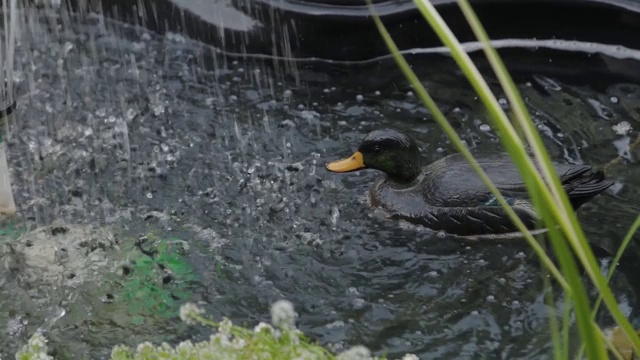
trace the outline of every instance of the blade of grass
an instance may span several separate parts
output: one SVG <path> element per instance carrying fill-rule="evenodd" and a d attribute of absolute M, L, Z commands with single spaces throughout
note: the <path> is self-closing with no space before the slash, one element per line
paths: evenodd
<path fill-rule="evenodd" d="M 538 161 L 540 167 L 545 173 L 545 178 L 549 183 L 549 189 L 553 192 L 557 207 L 556 216 L 571 245 L 599 292 L 610 312 L 631 340 L 634 346 L 634 350 L 640 357 L 640 338 L 631 325 L 621 312 L 609 287 L 599 270 L 592 251 L 578 222 L 575 212 L 570 210 L 571 206 L 568 199 L 551 164 L 550 158 L 535 127 L 527 111 L 523 100 L 497 52 L 491 45 L 488 37 L 477 17 L 467 0 L 459 0 L 458 2 L 465 16 L 476 36 L 484 45 L 484 51 L 492 66 L 512 105 L 513 110 L 522 127 Z"/>
<path fill-rule="evenodd" d="M 560 267 L 563 274 L 573 290 L 573 296 L 571 297 L 574 302 L 578 328 L 581 336 L 581 340 L 585 347 L 587 358 L 596 360 L 606 359 L 606 349 L 603 343 L 599 341 L 598 332 L 600 328 L 592 326 L 592 320 L 590 316 L 590 310 L 588 298 L 585 287 L 579 274 L 577 266 L 569 250 L 568 245 L 563 239 L 563 234 L 559 229 L 552 225 L 554 220 L 547 207 L 541 207 L 540 210 L 544 220 L 549 230 L 550 237 L 555 240 L 551 244 L 555 252 L 560 263 Z"/>
<path fill-rule="evenodd" d="M 555 311 L 551 311 L 549 318 L 549 328 L 551 335 L 553 347 L 554 360 L 565 360 L 568 358 L 563 357 L 564 349 L 562 348 L 562 344 L 560 340 L 561 336 L 560 330 L 558 326 L 557 320 L 555 315 Z M 547 304 L 548 308 L 555 310 L 555 302 L 553 298 L 553 289 L 549 280 L 547 277 L 545 272 L 543 276 L 545 292 L 545 301 Z"/>
<path fill-rule="evenodd" d="M 431 112 L 434 118 L 453 143 L 458 151 L 462 154 L 476 172 L 504 209 L 511 220 L 523 234 L 528 243 L 538 255 L 557 281 L 570 294 L 572 290 L 553 263 L 528 230 L 522 221 L 515 213 L 511 207 L 507 204 L 504 198 L 474 158 L 467 148 L 463 145 L 462 141 L 453 128 L 446 119 L 399 51 L 393 40 L 378 16 L 370 1 L 366 0 L 371 10 L 374 21 L 393 57 L 396 62 L 405 76 L 414 87 L 414 89 L 421 100 Z"/>
<path fill-rule="evenodd" d="M 620 246 L 617 252 L 612 261 L 611 266 L 607 274 L 606 282 L 609 283 L 625 250 L 626 250 L 632 239 L 634 234 L 637 232 L 640 227 L 640 214 L 635 220 L 627 233 Z M 602 301 L 602 295 L 600 294 L 597 299 L 593 307 L 592 314 L 591 314 L 594 321 Z M 578 359 L 582 357 L 584 350 L 582 346 L 578 354 Z"/>
<path fill-rule="evenodd" d="M 571 301 L 567 301 L 565 300 L 564 304 L 563 323 L 562 327 L 563 341 L 563 345 L 564 353 L 562 359 L 569 359 L 569 337 L 570 329 L 569 320 L 570 320 L 572 304 Z M 570 298 L 567 295 L 566 298 Z"/>

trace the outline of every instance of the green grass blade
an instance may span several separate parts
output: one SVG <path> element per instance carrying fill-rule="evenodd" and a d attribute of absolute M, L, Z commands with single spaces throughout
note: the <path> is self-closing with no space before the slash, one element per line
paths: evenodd
<path fill-rule="evenodd" d="M 404 58 L 400 53 L 395 43 L 381 21 L 371 3 L 370 0 L 367 1 L 373 16 L 374 21 L 394 59 L 405 76 L 413 86 L 418 96 L 425 105 L 431 112 L 435 120 L 451 140 L 456 148 L 465 158 L 470 164 L 504 209 L 511 220 L 523 234 L 528 243 L 538 255 L 554 277 L 566 291 L 571 292 L 571 288 L 564 279 L 557 268 L 509 205 L 506 202 L 504 198 L 479 165 L 467 148 L 463 145 L 462 141 L 448 121 L 446 119 Z"/>
<path fill-rule="evenodd" d="M 526 109 L 524 102 L 496 51 L 490 44 L 489 39 L 467 0 L 459 0 L 460 6 L 475 34 L 483 43 L 485 52 L 505 92 L 511 103 L 515 115 L 521 125 L 542 170 L 556 201 L 555 203 L 558 207 L 555 215 L 579 259 L 603 298 L 612 315 L 629 336 L 637 352 L 640 347 L 640 339 L 620 310 L 607 283 L 600 273 L 592 251 L 578 222 L 576 214 L 572 211 L 567 195 L 563 190 L 558 177 L 555 173 L 548 154 L 539 135 L 536 130 Z"/>
<path fill-rule="evenodd" d="M 549 309 L 551 309 L 551 313 L 549 317 L 549 330 L 550 330 L 553 347 L 554 360 L 566 360 L 567 358 L 563 356 L 564 351 L 563 350 L 561 340 L 561 335 L 560 331 L 555 314 L 555 302 L 553 298 L 553 289 L 549 280 L 546 275 L 546 271 L 543 275 L 545 294 L 545 301 Z"/>

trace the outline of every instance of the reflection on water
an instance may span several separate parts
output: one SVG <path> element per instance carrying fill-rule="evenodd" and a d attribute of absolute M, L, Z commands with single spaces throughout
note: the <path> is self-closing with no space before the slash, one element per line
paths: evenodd
<path fill-rule="evenodd" d="M 295 74 L 273 70 L 273 63 L 215 58 L 209 49 L 176 35 L 159 36 L 97 18 L 80 21 L 32 15 L 17 52 L 17 76 L 27 88 L 18 105 L 18 119 L 8 141 L 18 204 L 26 227 L 61 222 L 113 226 L 118 247 L 140 250 L 130 269 L 158 262 L 172 263 L 174 253 L 188 259 L 189 280 L 173 287 L 171 300 L 182 299 L 181 286 L 190 285 L 190 300 L 206 302 L 208 311 L 217 318 L 227 314 L 236 323 L 267 320 L 270 303 L 284 297 L 296 304 L 300 327 L 312 337 L 337 349 L 358 343 L 393 356 L 411 352 L 428 359 L 474 358 L 547 359 L 550 345 L 540 266 L 525 244 L 469 244 L 384 219 L 367 206 L 365 192 L 379 174 L 372 171 L 340 175 L 325 172 L 324 163 L 349 153 L 369 130 L 385 126 L 405 130 L 417 139 L 428 162 L 455 151 L 390 61 L 351 69 L 302 65 Z M 98 291 L 60 287 L 29 305 L 14 300 L 29 297 L 33 290 L 20 288 L 21 281 L 9 279 L 0 286 L 0 319 L 18 334 L 35 330 L 63 308 L 65 313 L 48 331 L 59 353 L 105 356 L 113 344 L 183 339 L 191 333 L 171 321 L 148 313 L 132 324 L 117 309 L 122 299 Z M 515 76 L 554 159 L 603 165 L 618 154 L 613 144 L 626 135 L 618 135 L 611 127 L 625 120 L 637 128 L 640 84 L 615 82 L 596 90 L 585 84 L 576 85 L 538 73 L 522 73 Z M 468 145 L 477 150 L 498 150 L 498 142 L 475 95 L 447 57 L 412 57 L 421 78 Z M 615 190 L 585 205 L 580 215 L 591 241 L 606 250 L 614 249 L 638 211 L 638 195 L 632 188 L 640 177 L 633 156 L 610 173 L 619 183 Z M 614 279 L 614 290 L 628 310 L 636 303 L 623 272 Z M 16 349 L 16 341 L 3 335 L 0 340 L 5 357 Z M 149 243 L 157 255 L 145 258 Z M 136 243 L 151 228 L 155 235 Z"/>

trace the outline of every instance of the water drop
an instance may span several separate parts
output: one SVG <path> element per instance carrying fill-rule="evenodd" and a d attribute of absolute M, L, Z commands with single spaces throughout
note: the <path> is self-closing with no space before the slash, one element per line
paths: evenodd
<path fill-rule="evenodd" d="M 333 206 L 332 208 L 331 215 L 331 222 L 334 228 L 338 225 L 337 224 L 340 214 L 339 210 L 337 206 Z"/>

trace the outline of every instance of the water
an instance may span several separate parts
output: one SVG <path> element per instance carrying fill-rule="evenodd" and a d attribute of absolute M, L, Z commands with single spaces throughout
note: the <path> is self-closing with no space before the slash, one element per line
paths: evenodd
<path fill-rule="evenodd" d="M 21 263 L 3 268 L 0 285 L 0 319 L 11 336 L 0 336 L 1 355 L 9 356 L 31 331 L 44 327 L 58 355 L 99 358 L 107 355 L 114 344 L 204 337 L 207 333 L 181 325 L 172 313 L 181 301 L 204 301 L 209 314 L 217 319 L 224 315 L 239 323 L 269 321 L 269 304 L 283 297 L 295 303 L 302 331 L 336 350 L 360 343 L 396 357 L 410 351 L 426 359 L 474 358 L 547 359 L 550 346 L 540 267 L 526 244 L 468 243 L 385 219 L 367 206 L 365 194 L 378 174 L 372 171 L 341 175 L 327 173 L 323 164 L 352 152 L 366 132 L 384 126 L 405 130 L 417 139 L 428 162 L 455 151 L 390 60 L 349 68 L 301 62 L 292 73 L 273 67 L 274 61 L 224 59 L 208 48 L 171 33 L 163 37 L 97 17 L 81 20 L 32 11 L 16 50 L 16 74 L 23 90 L 8 142 L 13 182 L 21 217 L 18 225 L 30 228 L 56 223 L 41 235 L 60 248 L 83 249 L 105 261 L 92 263 L 96 272 L 111 269 L 105 280 L 62 269 L 64 282 L 31 289 L 32 279 L 21 274 Z M 637 129 L 640 84 L 618 79 L 577 84 L 548 74 L 520 71 L 515 76 L 553 157 L 560 161 L 603 165 L 622 152 L 629 158 L 610 172 L 618 182 L 614 190 L 584 206 L 580 216 L 591 241 L 601 250 L 614 250 L 638 211 L 636 152 L 621 150 L 635 139 L 635 132 L 621 136 L 612 128 L 624 120 Z M 476 97 L 447 57 L 422 55 L 410 58 L 426 85 L 468 145 L 475 150 L 498 150 L 497 140 Z M 634 268 L 625 268 L 613 281 L 614 291 L 628 316 L 636 305 Z M 130 308 L 139 291 L 152 303 Z M 112 228 L 110 233 L 92 231 L 81 224 Z M 84 275 L 93 282 L 77 285 Z M 612 324 L 606 316 L 599 317 L 603 325 Z M 168 273 L 157 264 L 172 264 Z"/>

